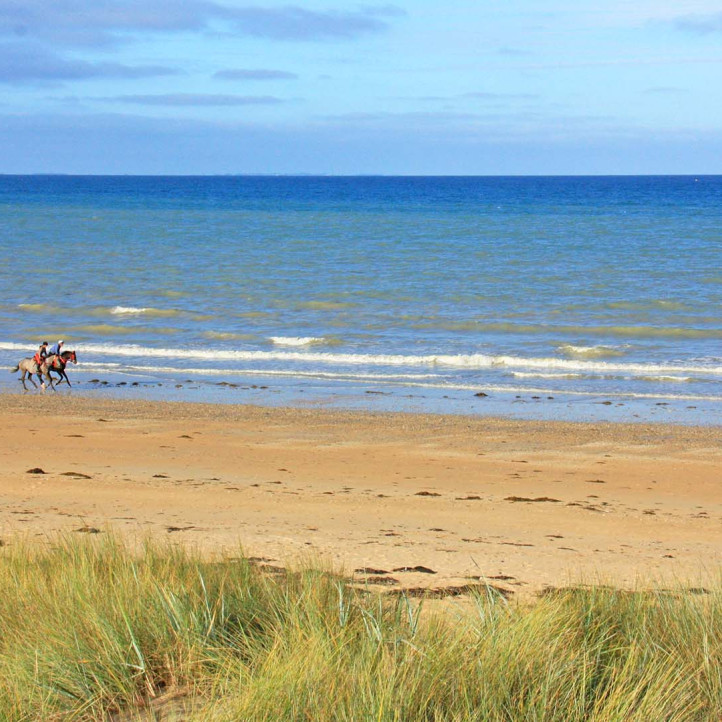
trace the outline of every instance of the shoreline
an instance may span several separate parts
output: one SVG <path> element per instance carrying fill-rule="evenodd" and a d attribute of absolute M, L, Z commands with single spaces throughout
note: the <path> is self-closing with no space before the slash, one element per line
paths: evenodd
<path fill-rule="evenodd" d="M 400 414 L 415 416 L 440 416 L 478 419 L 493 418 L 535 423 L 650 424 L 713 428 L 722 426 L 722 404 L 713 399 L 697 400 L 691 405 L 688 399 L 656 396 L 628 398 L 611 394 L 585 397 L 563 394 L 548 395 L 544 392 L 529 392 L 524 395 L 508 392 L 494 392 L 480 384 L 477 391 L 448 389 L 446 394 L 403 393 L 398 389 L 387 389 L 383 385 L 361 384 L 353 388 L 336 387 L 314 384 L 308 379 L 301 385 L 283 382 L 277 377 L 258 375 L 247 379 L 246 383 L 231 381 L 212 381 L 182 378 L 175 379 L 159 376 L 152 382 L 121 373 L 101 374 L 102 379 L 94 378 L 86 370 L 72 368 L 73 387 L 61 386 L 55 392 L 69 402 L 78 397 L 93 401 L 106 401 L 122 403 L 165 403 L 233 407 L 294 408 L 343 413 Z M 31 387 L 24 393 L 16 385 L 0 380 L 0 397 L 40 393 Z"/>
<path fill-rule="evenodd" d="M 434 363 L 436 356 L 374 357 L 371 366 L 366 369 L 363 355 L 354 356 L 350 367 L 344 353 L 333 360 L 325 353 L 318 354 L 285 350 L 163 349 L 152 347 L 114 346 L 120 357 L 108 364 L 107 350 L 99 344 L 78 344 L 80 365 L 70 367 L 73 389 L 60 388 L 59 392 L 69 396 L 79 393 L 90 397 L 199 403 L 238 404 L 361 411 L 513 418 L 526 420 L 631 423 L 667 423 L 691 426 L 722 426 L 722 396 L 713 392 L 718 387 L 703 380 L 719 382 L 720 368 L 689 367 L 644 365 L 610 366 L 603 359 L 598 367 L 586 368 L 589 361 L 558 358 L 528 358 L 484 357 L 492 365 L 473 370 L 472 356 L 454 356 L 472 363 L 471 370 Z M 8 366 L 16 363 L 18 353 L 31 354 L 33 347 L 3 341 L 0 345 L 0 356 Z M 18 392 L 21 388 L 17 376 L 0 377 L 0 394 Z M 404 357 L 409 364 L 397 365 Z M 383 359 L 394 364 L 384 367 Z"/>
<path fill-rule="evenodd" d="M 596 581 L 630 588 L 641 579 L 668 584 L 686 580 L 695 587 L 718 575 L 721 509 L 718 476 L 722 460 L 722 427 L 650 423 L 531 421 L 471 416 L 106 399 L 70 396 L 0 394 L 0 414 L 4 483 L 0 495 L 0 538 L 7 542 L 15 533 L 42 539 L 56 532 L 112 528 L 131 538 L 150 534 L 195 546 L 208 554 L 231 553 L 240 547 L 274 565 L 312 556 L 348 573 L 367 568 L 379 573 L 356 574 L 362 582 L 370 576 L 389 587 L 454 586 L 482 576 L 521 597 L 573 582 Z M 43 468 L 44 474 L 27 474 L 31 468 Z M 432 569 L 436 574 L 400 569 Z"/>
<path fill-rule="evenodd" d="M 238 401 L 218 402 L 214 400 L 200 401 L 147 398 L 123 398 L 117 395 L 93 395 L 86 389 L 79 391 L 75 386 L 69 394 L 66 387 L 61 386 L 58 394 L 48 390 L 43 394 L 33 390 L 26 393 L 0 392 L 0 413 L 9 410 L 25 410 L 38 403 L 43 410 L 54 412 L 64 411 L 84 414 L 89 410 L 111 409 L 121 417 L 164 418 L 173 410 L 175 417 L 192 419 L 198 417 L 227 420 L 275 415 L 307 417 L 320 416 L 339 421 L 348 417 L 362 419 L 414 420 L 423 425 L 440 422 L 465 425 L 484 424 L 508 424 L 515 427 L 567 428 L 580 430 L 584 428 L 604 429 L 609 432 L 616 427 L 620 427 L 619 439 L 626 438 L 636 429 L 643 429 L 646 434 L 673 429 L 683 437 L 695 438 L 718 432 L 722 439 L 722 425 L 677 423 L 669 421 L 649 421 L 645 420 L 623 421 L 601 419 L 577 420 L 559 420 L 516 418 L 502 414 L 490 415 L 479 413 L 454 413 L 376 409 L 364 409 L 328 406 L 299 406 Z"/>

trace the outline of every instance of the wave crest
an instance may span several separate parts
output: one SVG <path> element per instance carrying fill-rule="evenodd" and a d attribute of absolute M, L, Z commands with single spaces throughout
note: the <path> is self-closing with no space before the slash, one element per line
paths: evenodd
<path fill-rule="evenodd" d="M 113 315 L 127 316 L 140 315 L 162 317 L 170 317 L 179 315 L 179 311 L 172 309 L 161 309 L 150 307 L 140 307 L 122 306 L 118 305 L 110 309 L 110 314 Z"/>
<path fill-rule="evenodd" d="M 118 344 L 113 346 L 113 355 L 124 357 L 181 358 L 238 362 L 249 361 L 313 362 L 325 365 L 378 366 L 443 367 L 473 370 L 497 368 L 573 373 L 620 373 L 646 375 L 680 375 L 722 376 L 722 365 L 703 365 L 660 363 L 630 363 L 536 357 L 498 356 L 482 354 L 444 354 L 422 355 L 341 353 L 310 351 L 291 351 L 277 350 L 269 351 L 197 348 L 165 348 Z M 107 354 L 107 346 L 103 344 L 83 343 L 82 347 L 85 353 Z M 32 349 L 26 344 L 0 342 L 0 350 Z"/>
<path fill-rule="evenodd" d="M 325 339 L 317 337 L 269 337 L 269 339 L 275 346 L 286 346 L 293 347 L 317 345 L 325 343 Z"/>
<path fill-rule="evenodd" d="M 624 355 L 624 351 L 617 347 L 600 345 L 594 346 L 580 346 L 569 344 L 563 344 L 557 347 L 561 353 L 568 357 L 584 359 L 619 357 Z"/>

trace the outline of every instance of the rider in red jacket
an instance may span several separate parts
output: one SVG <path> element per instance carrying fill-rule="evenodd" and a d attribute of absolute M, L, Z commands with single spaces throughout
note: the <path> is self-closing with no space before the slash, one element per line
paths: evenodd
<path fill-rule="evenodd" d="M 38 350 L 33 357 L 33 361 L 40 367 L 48 355 L 47 346 L 48 348 L 48 342 L 44 341 L 40 346 Z"/>

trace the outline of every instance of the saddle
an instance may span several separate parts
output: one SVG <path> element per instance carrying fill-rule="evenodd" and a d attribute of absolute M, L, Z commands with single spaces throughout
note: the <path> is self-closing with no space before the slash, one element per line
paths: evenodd
<path fill-rule="evenodd" d="M 64 368 L 67 362 L 58 354 L 54 354 L 49 356 L 44 359 L 44 363 L 47 368 Z"/>

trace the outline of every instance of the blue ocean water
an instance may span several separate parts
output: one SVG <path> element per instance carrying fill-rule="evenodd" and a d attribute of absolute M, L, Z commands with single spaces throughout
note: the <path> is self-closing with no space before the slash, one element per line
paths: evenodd
<path fill-rule="evenodd" d="M 548 418 L 650 420 L 717 424 L 722 422 L 722 177 L 116 177 L 0 176 L 0 364 L 9 367 L 33 352 L 39 341 L 64 338 L 81 362 L 69 371 L 76 393 L 239 403 L 337 406 Z M 1 374 L 0 391 L 22 389 L 15 375 Z"/>

